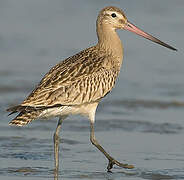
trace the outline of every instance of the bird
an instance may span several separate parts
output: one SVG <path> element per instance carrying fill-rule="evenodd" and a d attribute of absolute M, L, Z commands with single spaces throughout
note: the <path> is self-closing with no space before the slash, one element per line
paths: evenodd
<path fill-rule="evenodd" d="M 78 114 L 87 117 L 90 122 L 90 140 L 93 145 L 104 154 L 108 161 L 107 171 L 110 172 L 114 165 L 124 168 L 132 169 L 135 166 L 124 163 L 121 163 L 112 157 L 99 143 L 95 137 L 95 132 L 94 127 L 96 110 L 99 103 L 113 88 L 120 71 L 123 60 L 123 45 L 117 33 L 117 29 L 127 30 L 172 50 L 177 52 L 177 49 L 163 42 L 140 29 L 129 21 L 125 15 L 122 9 L 113 6 L 109 6 L 104 8 L 99 12 L 96 23 L 96 30 L 98 39 L 97 44 L 82 51 L 60 62 L 52 68 L 45 75 L 37 86 L 23 102 L 15 106 L 8 108 L 7 111 L 12 112 L 9 114 L 19 113 L 13 120 L 9 122 L 9 125 L 24 126 L 37 119 L 57 117 L 59 118 L 55 132 L 53 137 L 54 141 L 55 169 L 58 172 L 59 164 L 59 159 L 58 155 L 59 149 L 59 134 L 63 121 L 70 115 L 74 115 Z"/>

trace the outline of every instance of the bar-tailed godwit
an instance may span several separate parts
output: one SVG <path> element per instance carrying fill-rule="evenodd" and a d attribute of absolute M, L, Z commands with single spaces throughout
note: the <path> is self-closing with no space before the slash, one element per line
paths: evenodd
<path fill-rule="evenodd" d="M 95 115 L 96 109 L 101 99 L 105 97 L 112 89 L 119 74 L 123 58 L 123 47 L 120 39 L 116 31 L 118 29 L 127 30 L 135 33 L 172 50 L 176 50 L 175 48 L 144 32 L 128 21 L 122 10 L 116 7 L 109 6 L 103 9 L 99 12 L 96 25 L 97 29 L 98 43 L 94 46 L 86 49 L 73 56 L 66 59 L 55 66 L 46 74 L 38 85 L 22 103 L 7 110 L 12 113 L 20 113 L 8 124 L 19 126 L 24 126 L 36 119 L 40 118 L 59 117 L 59 119 L 54 136 L 55 167 L 57 171 L 59 166 L 58 162 L 59 140 L 59 131 L 63 121 L 69 114 L 80 114 L 88 117 L 90 121 L 90 137 L 91 143 L 101 151 L 109 161 L 107 168 L 109 172 L 114 164 L 124 168 L 133 168 L 133 165 L 121 163 L 116 160 L 108 154 L 95 138 L 94 131 Z"/>

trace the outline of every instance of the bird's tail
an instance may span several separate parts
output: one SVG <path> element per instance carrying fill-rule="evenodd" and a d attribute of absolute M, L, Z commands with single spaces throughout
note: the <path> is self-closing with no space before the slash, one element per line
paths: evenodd
<path fill-rule="evenodd" d="M 14 113 L 19 112 L 19 113 L 10 123 L 9 121 L 9 125 L 22 126 L 24 126 L 31 122 L 33 120 L 37 119 L 41 113 L 43 111 L 41 110 L 34 109 L 32 108 L 24 107 L 20 105 L 19 106 L 15 106 L 8 109 L 7 110 L 7 111 L 11 111 L 10 115 Z"/>

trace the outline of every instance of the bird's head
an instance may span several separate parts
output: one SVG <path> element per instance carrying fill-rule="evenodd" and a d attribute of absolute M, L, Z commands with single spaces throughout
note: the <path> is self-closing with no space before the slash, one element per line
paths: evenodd
<path fill-rule="evenodd" d="M 122 10 L 116 7 L 110 6 L 108 7 L 106 7 L 100 11 L 99 16 L 98 14 L 97 24 L 101 26 L 107 26 L 108 28 L 112 28 L 116 30 L 117 29 L 123 29 L 127 23 L 128 20 L 127 19 L 125 15 Z"/>
<path fill-rule="evenodd" d="M 130 31 L 134 33 L 152 41 L 168 48 L 176 51 L 177 49 L 163 42 L 149 34 L 143 31 L 134 25 L 135 24 L 130 23 L 122 10 L 116 7 L 110 6 L 102 9 L 99 14 L 97 20 L 97 27 L 100 28 L 104 27 L 110 29 L 116 30 L 117 29 L 121 29 Z"/>

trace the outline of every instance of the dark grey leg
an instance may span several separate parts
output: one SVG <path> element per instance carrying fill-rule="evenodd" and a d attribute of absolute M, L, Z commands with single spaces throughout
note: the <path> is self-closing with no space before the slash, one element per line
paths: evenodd
<path fill-rule="evenodd" d="M 61 117 L 58 121 L 58 123 L 56 129 L 56 130 L 53 137 L 54 143 L 54 158 L 55 164 L 54 179 L 57 180 L 58 178 L 59 162 L 59 138 L 60 140 L 59 135 L 60 130 L 63 120 L 67 117 L 63 116 L 65 117 Z"/>
<path fill-rule="evenodd" d="M 135 167 L 132 165 L 124 164 L 119 162 L 110 156 L 103 148 L 98 142 L 95 138 L 94 131 L 94 123 L 92 122 L 90 122 L 90 137 L 91 143 L 99 149 L 105 156 L 109 161 L 107 168 L 108 172 L 112 172 L 110 170 L 112 169 L 114 164 L 115 164 L 120 167 L 131 169 Z"/>

